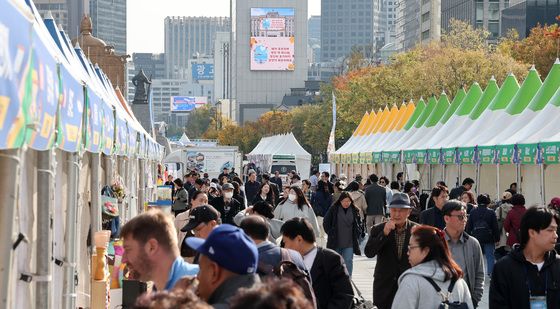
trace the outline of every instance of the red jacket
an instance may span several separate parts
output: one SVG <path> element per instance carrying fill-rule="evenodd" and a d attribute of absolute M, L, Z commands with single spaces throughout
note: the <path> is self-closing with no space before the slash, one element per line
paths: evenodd
<path fill-rule="evenodd" d="M 520 227 L 521 219 L 526 211 L 525 206 L 521 205 L 514 205 L 512 209 L 508 213 L 503 226 L 505 230 L 508 234 L 507 241 L 507 245 L 511 247 L 516 243 L 519 243 L 518 235 Z"/>

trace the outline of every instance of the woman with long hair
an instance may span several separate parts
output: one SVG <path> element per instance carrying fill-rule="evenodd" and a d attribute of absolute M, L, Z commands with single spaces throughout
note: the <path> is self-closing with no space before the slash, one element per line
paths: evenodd
<path fill-rule="evenodd" d="M 413 228 L 408 247 L 409 261 L 412 267 L 404 272 L 398 279 L 398 289 L 392 305 L 392 309 L 425 308 L 443 308 L 439 306 L 445 302 L 464 306 L 456 308 L 474 308 L 467 283 L 462 278 L 464 274 L 452 257 L 443 231 L 432 226 L 422 225 Z"/>
<path fill-rule="evenodd" d="M 251 205 L 253 205 L 261 201 L 264 201 L 270 204 L 274 207 L 276 198 L 273 191 L 270 186 L 269 183 L 262 183 L 258 193 L 257 194 L 251 203 Z"/>
<path fill-rule="evenodd" d="M 348 191 L 343 191 L 338 199 L 329 209 L 324 218 L 323 225 L 325 231 L 328 236 L 327 244 L 327 248 L 334 250 L 342 256 L 345 262 L 349 275 L 352 276 L 353 262 L 353 254 L 360 255 L 359 240 L 361 232 L 361 220 L 358 208 L 354 204 L 353 200 Z"/>
<path fill-rule="evenodd" d="M 320 232 L 319 225 L 315 214 L 311 206 L 308 201 L 304 195 L 302 190 L 297 186 L 291 186 L 288 192 L 288 196 L 287 200 L 279 204 L 274 211 L 274 217 L 284 222 L 285 222 L 295 217 L 301 217 L 306 218 L 310 221 L 312 225 L 317 238 L 322 236 Z"/>
<path fill-rule="evenodd" d="M 404 185 L 404 190 L 403 188 L 404 193 L 408 195 L 411 203 L 412 209 L 409 219 L 415 222 L 419 222 L 421 210 L 421 207 L 419 199 L 417 195 L 413 192 L 414 184 L 410 182 L 406 182 Z"/>
<path fill-rule="evenodd" d="M 234 223 L 239 226 L 245 217 L 251 215 L 258 215 L 262 217 L 267 221 L 269 228 L 270 232 L 268 240 L 275 243 L 278 238 L 282 236 L 281 232 L 281 228 L 284 222 L 280 220 L 274 218 L 273 207 L 271 204 L 265 201 L 259 201 L 253 205 L 239 212 L 234 218 Z"/>
<path fill-rule="evenodd" d="M 477 202 L 474 193 L 473 193 L 470 191 L 465 191 L 461 194 L 460 198 L 462 202 L 466 203 L 467 207 L 467 214 L 470 214 L 471 210 L 477 207 Z"/>

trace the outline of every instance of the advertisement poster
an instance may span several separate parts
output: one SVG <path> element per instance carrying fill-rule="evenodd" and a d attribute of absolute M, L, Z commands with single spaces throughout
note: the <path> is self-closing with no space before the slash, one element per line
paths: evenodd
<path fill-rule="evenodd" d="M 198 64 L 194 63 L 192 65 L 192 76 L 193 80 L 213 80 L 214 78 L 214 64 L 210 64 L 202 63 Z"/>
<path fill-rule="evenodd" d="M 295 67 L 294 61 L 295 57 L 294 47 L 295 35 L 295 17 L 293 8 L 251 8 L 250 69 L 255 70 L 282 71 L 293 71 Z"/>
<path fill-rule="evenodd" d="M 170 107 L 171 112 L 189 112 L 197 108 L 204 106 L 208 103 L 207 97 L 180 96 L 172 96 L 171 99 L 171 109 Z"/>

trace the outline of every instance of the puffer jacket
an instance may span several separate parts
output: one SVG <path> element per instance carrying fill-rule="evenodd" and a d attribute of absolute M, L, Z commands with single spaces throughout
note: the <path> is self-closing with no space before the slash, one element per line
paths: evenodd
<path fill-rule="evenodd" d="M 407 270 L 399 277 L 398 282 L 399 288 L 392 304 L 392 309 L 438 308 L 442 301 L 442 297 L 424 276 L 432 278 L 440 288 L 442 292 L 447 292 L 451 280 L 444 281 L 445 275 L 441 267 L 436 261 L 432 260 L 415 266 Z M 469 309 L 474 308 L 469 290 L 467 284 L 462 278 L 457 281 L 449 298 L 449 302 L 462 302 L 466 303 Z"/>

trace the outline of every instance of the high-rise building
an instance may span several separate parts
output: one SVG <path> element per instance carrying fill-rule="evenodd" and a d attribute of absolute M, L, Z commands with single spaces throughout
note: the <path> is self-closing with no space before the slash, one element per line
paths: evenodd
<path fill-rule="evenodd" d="M 45 14 L 50 11 L 56 23 L 61 26 L 69 36 L 71 38 L 77 37 L 79 34 L 79 28 L 81 20 L 84 14 L 89 14 L 89 0 L 33 0 L 34 3 L 41 16 L 44 18 Z"/>
<path fill-rule="evenodd" d="M 135 70 L 143 70 L 147 77 L 151 77 L 153 79 L 165 79 L 165 54 L 161 53 L 160 54 L 144 53 L 132 53 L 132 61 L 134 65 Z"/>
<path fill-rule="evenodd" d="M 396 4 L 397 0 L 373 0 L 373 30 L 375 35 L 374 38 L 374 50 L 379 57 L 378 52 L 384 45 L 394 42 L 395 38 L 396 12 Z"/>
<path fill-rule="evenodd" d="M 560 13 L 560 3 L 557 1 L 548 0 L 540 1 L 517 1 L 511 0 L 509 8 L 502 9 L 501 14 L 501 36 L 506 35 L 509 29 L 515 29 L 518 33 L 520 38 L 526 38 L 530 33 L 531 29 L 539 24 L 543 25 L 547 24 L 549 25 L 557 23 L 556 18 Z"/>
<path fill-rule="evenodd" d="M 229 91 L 230 91 L 229 83 L 231 66 L 230 63 L 230 45 L 229 41 L 230 37 L 230 32 L 217 32 L 214 44 L 214 93 L 216 100 L 229 99 L 230 97 Z"/>
<path fill-rule="evenodd" d="M 433 40 L 439 41 L 441 36 L 441 0 L 399 0 L 396 6 L 395 48 L 395 50 L 400 52 L 409 50 L 419 44 L 427 43 Z"/>
<path fill-rule="evenodd" d="M 379 0 L 321 0 L 321 61 L 325 62 L 342 59 L 351 53 L 353 47 L 363 50 L 367 58 L 373 56 L 373 50 L 375 41 L 374 20 L 374 2 Z"/>
<path fill-rule="evenodd" d="M 311 16 L 308 21 L 308 45 L 310 49 L 310 63 L 315 63 L 320 62 L 321 44 L 321 16 Z"/>
<path fill-rule="evenodd" d="M 307 0 L 242 0 L 234 2 L 234 34 L 234 65 L 233 92 L 238 108 L 238 123 L 255 120 L 261 115 L 281 104 L 284 95 L 289 94 L 291 88 L 300 88 L 304 86 L 307 75 L 307 54 L 308 34 L 307 30 L 308 6 Z"/>
<path fill-rule="evenodd" d="M 127 17 L 126 10 L 127 0 L 89 0 L 89 7 L 90 13 L 93 23 L 93 27 L 94 31 L 93 35 L 101 39 L 111 46 L 114 46 L 116 54 L 126 54 L 127 50 L 126 40 L 127 32 Z"/>
<path fill-rule="evenodd" d="M 166 17 L 164 23 L 165 40 L 166 74 L 166 78 L 186 78 L 190 73 L 188 65 L 188 61 L 196 54 L 214 55 L 214 42 L 217 32 L 230 32 L 230 27 L 229 18 L 225 17 Z"/>
<path fill-rule="evenodd" d="M 496 40 L 500 37 L 501 19 L 501 11 L 509 7 L 510 1 L 508 0 L 441 0 L 441 25 L 443 31 L 450 31 L 450 19 L 456 19 L 466 21 L 474 27 L 487 29 L 490 33 L 489 40 Z"/>

